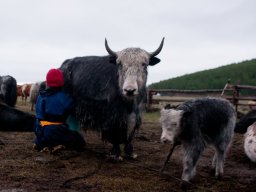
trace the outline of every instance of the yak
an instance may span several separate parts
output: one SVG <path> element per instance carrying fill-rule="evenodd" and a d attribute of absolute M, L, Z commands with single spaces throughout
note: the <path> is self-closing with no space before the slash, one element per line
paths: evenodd
<path fill-rule="evenodd" d="M 34 130 L 33 125 L 34 127 L 35 116 L 29 113 L 25 112 L 22 111 L 15 108 L 11 107 L 0 101 L 0 131 L 29 131 L 29 132 Z"/>
<path fill-rule="evenodd" d="M 121 153 L 120 144 L 124 144 L 124 149 L 125 157 L 135 158 L 138 156 L 134 153 L 133 144 L 134 132 L 141 126 L 141 107 L 146 98 L 146 91 L 147 73 L 148 66 L 153 66 L 161 61 L 156 56 L 161 52 L 165 38 L 163 38 L 159 47 L 153 52 L 148 52 L 140 48 L 128 48 L 115 52 L 110 48 L 105 38 L 105 47 L 109 55 L 103 56 L 91 56 L 77 57 L 64 61 L 60 68 L 63 72 L 65 79 L 64 90 L 68 92 L 73 96 L 76 105 L 75 116 L 80 122 L 82 127 L 101 132 L 103 140 L 110 142 L 113 146 L 111 150 L 111 155 L 117 159 L 122 159 Z"/>
<path fill-rule="evenodd" d="M 5 75 L 7 76 L 0 76 L 0 100 L 7 104 L 9 106 L 14 107 L 16 105 L 17 97 L 17 83 L 15 78 L 9 75 Z"/>
<path fill-rule="evenodd" d="M 246 133 L 249 126 L 253 124 L 256 120 L 256 109 L 252 109 L 243 116 L 242 117 L 236 124 L 235 128 L 235 132 L 237 133 L 244 134 Z"/>
<path fill-rule="evenodd" d="M 14 131 L 21 132 L 32 132 L 34 129 L 35 116 L 31 114 L 24 112 L 13 107 L 8 106 L 7 104 L 1 101 L 0 102 L 0 131 L 6 131 L 10 132 Z M 5 144 L 1 141 L 0 139 L 0 144 Z"/>
<path fill-rule="evenodd" d="M 31 114 L 24 112 L 15 108 L 9 106 L 5 103 L 1 101 L 0 102 L 0 131 L 9 131 L 28 132 L 32 132 L 34 129 L 35 116 Z M 1 140 L 0 139 L 0 143 L 3 144 L 4 144 Z"/>

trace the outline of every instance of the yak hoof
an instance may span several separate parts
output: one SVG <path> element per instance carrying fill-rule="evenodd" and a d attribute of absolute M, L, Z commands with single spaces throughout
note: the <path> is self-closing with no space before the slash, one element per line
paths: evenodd
<path fill-rule="evenodd" d="M 123 160 L 123 157 L 110 154 L 111 155 L 107 155 L 107 161 L 120 162 L 124 161 Z"/>
<path fill-rule="evenodd" d="M 211 176 L 213 176 L 214 178 L 215 174 L 215 168 L 211 168 L 209 172 Z"/>
<path fill-rule="evenodd" d="M 189 187 L 190 184 L 186 181 L 182 181 L 180 185 L 181 190 L 183 191 L 187 191 Z"/>
<path fill-rule="evenodd" d="M 63 145 L 58 145 L 54 147 L 53 148 L 51 151 L 52 154 L 55 154 L 67 148 Z"/>
<path fill-rule="evenodd" d="M 216 173 L 215 178 L 220 181 L 221 179 L 222 181 L 223 175 L 221 174 L 217 174 Z"/>
<path fill-rule="evenodd" d="M 50 153 L 52 151 L 47 147 L 45 147 L 39 152 L 44 153 Z"/>
<path fill-rule="evenodd" d="M 125 158 L 128 159 L 137 159 L 138 155 L 135 153 L 133 153 L 129 155 L 126 154 Z"/>

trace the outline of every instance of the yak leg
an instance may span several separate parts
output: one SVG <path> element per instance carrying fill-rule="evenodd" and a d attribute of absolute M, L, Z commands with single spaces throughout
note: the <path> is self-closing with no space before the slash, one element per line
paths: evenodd
<path fill-rule="evenodd" d="M 127 142 L 125 142 L 124 149 L 125 155 L 127 158 L 131 158 L 133 159 L 137 158 L 137 154 L 134 153 L 133 146 L 132 142 L 135 134 L 135 129 L 136 131 L 135 127 L 130 134 L 127 140 Z"/>
<path fill-rule="evenodd" d="M 119 144 L 113 144 L 113 146 L 110 152 L 110 156 L 108 156 L 109 159 L 117 161 L 121 161 L 124 159 L 121 157 L 121 153 L 120 146 Z"/>
<path fill-rule="evenodd" d="M 133 124 L 133 127 L 130 133 L 126 142 L 125 143 L 124 149 L 125 155 L 127 158 L 136 159 L 138 154 L 134 153 L 132 141 L 133 141 L 135 135 L 135 131 L 138 130 L 141 124 L 141 118 L 139 113 L 132 113 L 134 114 L 130 115 L 130 123 Z M 133 121 L 135 118 L 135 123 L 133 123 Z"/>

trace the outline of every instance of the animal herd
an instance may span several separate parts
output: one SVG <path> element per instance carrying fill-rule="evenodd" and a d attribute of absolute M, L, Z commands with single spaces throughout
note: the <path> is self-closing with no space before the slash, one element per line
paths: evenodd
<path fill-rule="evenodd" d="M 147 82 L 148 67 L 155 65 L 161 61 L 156 57 L 162 50 L 164 42 L 164 37 L 158 47 L 153 53 L 140 48 L 127 48 L 120 51 L 115 51 L 110 48 L 105 38 L 105 48 L 109 55 L 105 56 L 93 56 L 77 57 L 65 60 L 60 66 L 65 78 L 64 90 L 74 97 L 75 103 L 74 117 L 80 124 L 82 128 L 90 129 L 101 133 L 103 139 L 112 144 L 111 157 L 117 160 L 123 160 L 122 151 L 119 145 L 123 144 L 124 157 L 131 158 L 137 158 L 133 145 L 135 132 L 140 128 L 142 121 L 141 114 L 143 106 L 147 98 L 146 82 Z M 184 150 L 182 181 L 182 188 L 186 190 L 187 184 L 196 173 L 196 164 L 204 149 L 209 145 L 214 145 L 216 152 L 212 161 L 212 167 L 215 172 L 215 177 L 219 179 L 223 174 L 224 160 L 227 149 L 230 147 L 234 131 L 242 129 L 239 123 L 236 124 L 236 113 L 233 106 L 226 100 L 218 98 L 202 98 L 185 102 L 176 109 L 166 107 L 161 110 L 161 123 L 162 129 L 161 142 L 170 142 L 172 145 L 172 149 L 166 160 L 167 163 L 173 151 L 177 145 L 182 145 Z M 37 82 L 32 84 L 17 85 L 15 78 L 8 76 L 0 76 L 0 131 L 33 131 L 33 127 L 35 116 L 19 110 L 15 108 L 17 96 L 21 96 L 23 105 L 27 105 L 27 98 L 30 98 L 31 104 L 31 110 L 34 110 L 35 103 L 38 95 L 41 82 Z M 256 125 L 254 124 L 255 118 L 245 125 L 249 132 L 244 131 L 245 135 L 245 152 L 252 161 L 256 162 Z"/>

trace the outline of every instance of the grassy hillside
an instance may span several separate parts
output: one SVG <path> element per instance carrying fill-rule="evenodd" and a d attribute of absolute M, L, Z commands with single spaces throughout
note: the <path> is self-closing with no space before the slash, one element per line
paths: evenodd
<path fill-rule="evenodd" d="M 202 71 L 178 77 L 165 80 L 149 85 L 149 88 L 158 89 L 187 89 L 191 90 L 198 89 L 222 89 L 226 83 L 229 78 L 230 82 L 234 84 L 238 82 L 243 85 L 256 85 L 256 59 L 252 59 L 238 63 L 231 64 L 213 69 L 207 70 Z"/>

